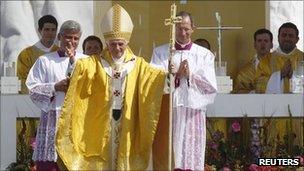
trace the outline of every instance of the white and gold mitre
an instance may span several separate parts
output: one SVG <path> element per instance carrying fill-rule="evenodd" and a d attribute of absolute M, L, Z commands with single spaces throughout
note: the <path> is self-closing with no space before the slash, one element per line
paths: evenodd
<path fill-rule="evenodd" d="M 124 8 L 117 4 L 115 4 L 112 8 L 108 10 L 108 11 L 105 15 L 101 23 L 101 30 L 106 41 L 114 39 L 124 39 L 128 41 L 129 41 L 132 33 L 133 28 L 133 24 L 131 18 L 128 13 Z"/>

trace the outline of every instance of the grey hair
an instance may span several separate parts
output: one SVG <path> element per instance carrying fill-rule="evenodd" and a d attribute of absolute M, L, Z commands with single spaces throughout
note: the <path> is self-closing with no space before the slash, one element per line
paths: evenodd
<path fill-rule="evenodd" d="M 73 20 L 68 20 L 64 22 L 61 26 L 59 32 L 61 34 L 66 30 L 74 30 L 80 33 L 81 34 L 82 34 L 82 30 L 80 24 L 77 22 Z"/>

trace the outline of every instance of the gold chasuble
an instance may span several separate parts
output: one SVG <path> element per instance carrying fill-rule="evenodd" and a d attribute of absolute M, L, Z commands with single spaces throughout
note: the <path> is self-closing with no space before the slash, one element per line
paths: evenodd
<path fill-rule="evenodd" d="M 236 81 L 234 93 L 249 93 L 253 90 L 255 90 L 254 82 L 255 80 L 255 65 L 254 60 L 252 60 L 246 64 L 240 71 L 237 76 Z"/>
<path fill-rule="evenodd" d="M 258 66 L 255 77 L 256 87 L 256 93 L 265 93 L 268 81 L 273 73 L 281 70 L 287 60 L 290 60 L 293 70 L 294 70 L 296 65 L 298 61 L 303 60 L 303 52 L 297 49 L 296 49 L 291 52 L 291 53 L 287 55 L 283 55 L 279 53 L 275 52 L 269 54 L 264 57 L 263 57 Z M 289 80 L 286 78 L 284 78 L 284 93 L 289 93 L 290 89 Z"/>
<path fill-rule="evenodd" d="M 31 68 L 36 61 L 38 57 L 48 53 L 43 51 L 34 45 L 29 47 L 28 47 L 20 52 L 20 53 L 17 60 L 17 75 L 18 77 L 21 81 L 21 89 L 20 93 L 23 94 L 28 94 L 28 89 L 25 84 L 28 74 Z M 53 45 L 50 51 L 51 52 L 53 52 L 59 49 L 59 47 L 55 45 Z"/>
<path fill-rule="evenodd" d="M 56 147 L 59 155 L 69 170 L 109 170 L 111 161 L 111 133 L 112 107 L 113 93 L 111 88 L 112 79 L 106 71 L 100 60 L 100 56 L 93 56 L 89 58 L 82 59 L 77 62 L 75 70 L 72 76 L 69 88 L 62 109 L 58 124 L 58 128 L 56 142 Z M 165 75 L 163 71 L 151 67 L 143 58 L 134 56 L 130 49 L 126 48 L 124 62 L 135 61 L 134 68 L 125 76 L 125 88 L 122 105 L 121 126 L 119 134 L 119 143 L 117 151 L 117 161 L 116 170 L 144 170 L 148 167 L 152 144 L 158 121 L 162 99 Z M 113 68 L 113 61 L 107 49 L 103 53 L 103 59 Z"/>

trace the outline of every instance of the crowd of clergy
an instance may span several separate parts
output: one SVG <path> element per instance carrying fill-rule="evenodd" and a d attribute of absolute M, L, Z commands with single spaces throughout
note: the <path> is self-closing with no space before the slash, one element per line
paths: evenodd
<path fill-rule="evenodd" d="M 176 15 L 181 17 L 181 22 L 176 24 L 176 31 L 175 52 L 169 62 L 170 44 L 165 44 L 154 48 L 150 63 L 146 62 L 144 58 L 136 56 L 128 45 L 132 32 L 133 26 L 132 19 L 124 8 L 116 4 L 106 14 L 101 23 L 101 28 L 105 42 L 105 48 L 99 37 L 93 35 L 86 38 L 82 45 L 83 53 L 76 52 L 83 30 L 78 22 L 71 20 L 65 21 L 58 30 L 58 24 L 56 18 L 51 15 L 42 16 L 38 22 L 38 30 L 41 38 L 37 43 L 22 50 L 17 58 L 17 75 L 21 81 L 22 87 L 20 93 L 28 94 L 37 107 L 41 108 L 41 116 L 36 138 L 36 145 L 33 156 L 37 170 L 145 170 L 148 166 L 153 155 L 153 169 L 158 170 L 168 170 L 168 118 L 170 93 L 172 93 L 173 162 L 175 170 L 204 170 L 206 138 L 206 105 L 213 103 L 217 90 L 214 62 L 215 56 L 210 50 L 210 43 L 205 39 L 200 38 L 192 42 L 191 35 L 194 30 L 194 23 L 190 13 L 182 11 Z M 248 63 L 241 68 L 235 79 L 234 93 L 290 93 L 290 80 L 299 61 L 303 61 L 303 53 L 295 46 L 299 40 L 299 32 L 295 24 L 288 22 L 281 25 L 278 32 L 279 47 L 273 50 L 273 35 L 268 29 L 262 28 L 257 30 L 253 35 L 254 47 L 256 52 Z M 168 79 L 170 74 L 173 74 L 173 82 Z M 60 45 L 54 44 L 56 38 Z"/>

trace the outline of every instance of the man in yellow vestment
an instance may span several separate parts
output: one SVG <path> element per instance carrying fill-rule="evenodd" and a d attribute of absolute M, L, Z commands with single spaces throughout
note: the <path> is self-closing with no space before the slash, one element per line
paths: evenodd
<path fill-rule="evenodd" d="M 289 79 L 291 78 L 294 69 L 298 62 L 303 59 L 303 52 L 296 48 L 296 44 L 299 39 L 299 32 L 297 28 L 293 23 L 289 22 L 282 24 L 279 30 L 278 36 L 279 46 L 275 51 L 265 56 L 260 62 L 257 69 L 255 77 L 256 85 L 256 93 L 289 93 L 290 91 Z"/>
<path fill-rule="evenodd" d="M 262 28 L 263 29 L 258 29 L 254 34 L 254 47 L 256 51 L 256 53 L 252 59 L 243 67 L 242 67 L 237 76 L 235 85 L 234 90 L 235 93 L 254 93 L 255 89 L 255 73 L 258 65 L 260 61 L 265 55 L 269 53 L 273 46 L 273 36 L 271 32 L 269 30 Z"/>
<path fill-rule="evenodd" d="M 304 59 L 304 53 L 298 49 L 297 49 L 296 45 L 299 39 L 299 32 L 295 24 L 288 22 L 281 25 L 278 32 L 278 38 L 279 46 L 274 52 L 270 53 L 264 57 L 260 62 L 256 71 L 255 82 L 256 80 L 256 93 L 288 93 L 291 91 L 289 82 L 292 76 L 296 66 L 298 62 Z M 276 137 L 280 137 L 281 138 L 288 134 L 287 129 L 288 131 L 287 124 L 289 119 L 281 118 L 273 123 L 275 129 L 270 130 L 270 134 L 272 134 Z M 297 138 L 293 141 L 298 145 L 303 145 L 303 131 L 302 120 L 294 117 L 290 128 L 295 131 L 290 133 L 297 133 Z"/>
<path fill-rule="evenodd" d="M 38 57 L 43 55 L 47 53 L 53 52 L 59 49 L 59 47 L 55 45 L 54 46 L 54 41 L 56 38 L 57 29 L 58 25 L 56 18 L 51 15 L 45 15 L 38 20 L 38 30 L 41 37 L 41 38 L 38 42 L 33 45 L 26 48 L 21 51 L 17 59 L 17 75 L 18 77 L 21 81 L 21 89 L 20 93 L 22 94 L 26 94 L 28 93 L 28 89 L 25 83 L 26 80 L 29 72 L 31 68 L 36 61 Z"/>
<path fill-rule="evenodd" d="M 101 27 L 106 43 L 107 48 L 103 51 L 101 56 L 95 55 L 83 60 L 79 60 L 72 75 L 69 88 L 62 109 L 58 124 L 58 128 L 56 140 L 56 146 L 58 153 L 66 167 L 70 170 L 144 170 L 148 167 L 152 144 L 157 125 L 165 80 L 165 72 L 152 67 L 140 57 L 135 56 L 128 46 L 133 27 L 132 21 L 129 15 L 125 9 L 116 4 L 107 12 L 101 23 Z"/>

